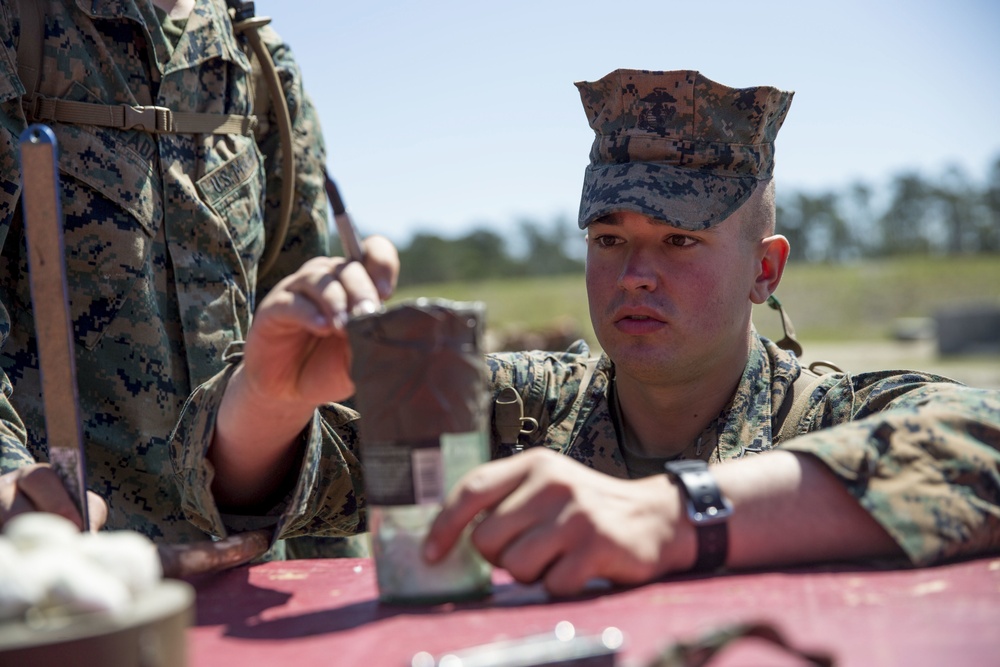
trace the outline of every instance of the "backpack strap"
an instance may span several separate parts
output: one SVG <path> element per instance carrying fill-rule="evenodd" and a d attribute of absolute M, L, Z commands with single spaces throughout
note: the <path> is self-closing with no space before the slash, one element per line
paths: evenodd
<path fill-rule="evenodd" d="M 277 259 L 290 226 L 295 185 L 295 167 L 292 122 L 283 88 L 276 67 L 268 50 L 261 40 L 258 30 L 272 21 L 269 17 L 254 17 L 254 3 L 240 0 L 226 0 L 232 13 L 235 33 L 246 38 L 252 52 L 250 57 L 254 83 L 254 99 L 256 113 L 266 113 L 273 106 L 277 121 L 281 150 L 281 190 L 278 226 L 258 266 L 258 280 L 270 271 Z"/>
<path fill-rule="evenodd" d="M 232 114 L 219 114 L 195 112 L 177 112 L 165 107 L 153 106 L 109 105 L 72 101 L 45 97 L 37 93 L 24 99 L 25 114 L 28 119 L 35 122 L 56 122 L 68 124 L 84 124 L 123 130 L 137 130 L 151 133 L 176 134 L 232 134 L 251 135 L 257 126 L 257 117 Z"/>
<path fill-rule="evenodd" d="M 801 424 L 810 404 L 810 399 L 814 390 L 830 375 L 844 372 L 832 363 L 818 360 L 807 367 L 802 367 L 799 377 L 790 385 L 790 395 L 786 396 L 778 413 L 775 426 L 776 437 L 772 436 L 772 442 L 784 442 L 798 435 Z M 834 370 L 828 373 L 818 374 L 814 369 L 820 366 L 826 366 Z"/>
<path fill-rule="evenodd" d="M 153 133 L 192 134 L 252 134 L 257 124 L 257 117 L 232 114 L 218 114 L 194 112 L 176 112 L 164 107 L 97 104 L 50 98 L 37 93 L 41 78 L 44 47 L 44 10 L 41 2 L 34 0 L 17 0 L 20 25 L 20 34 L 17 47 L 17 63 L 18 75 L 25 89 L 21 102 L 28 122 L 57 122 L 67 124 L 84 124 L 123 130 L 138 130 Z"/>
<path fill-rule="evenodd" d="M 577 395 L 571 410 L 571 413 L 575 422 L 581 410 L 592 378 L 595 372 L 599 357 L 590 357 L 584 363 L 584 374 L 579 385 Z"/>
<path fill-rule="evenodd" d="M 17 65 L 18 75 L 26 91 L 25 98 L 30 98 L 34 96 L 37 90 L 40 78 L 43 44 L 44 23 L 41 4 L 38 0 L 17 0 L 20 25 L 20 34 L 17 47 Z"/>

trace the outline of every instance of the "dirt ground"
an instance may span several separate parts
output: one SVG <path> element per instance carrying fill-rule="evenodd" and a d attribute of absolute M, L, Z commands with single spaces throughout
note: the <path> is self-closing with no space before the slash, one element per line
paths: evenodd
<path fill-rule="evenodd" d="M 933 372 L 962 382 L 971 386 L 1000 389 L 1000 354 L 986 355 L 941 357 L 937 354 L 936 343 L 932 340 L 925 340 L 901 342 L 896 341 L 819 343 L 802 341 L 804 349 L 802 360 L 807 363 L 819 360 L 829 361 L 850 372 L 890 369 L 903 369 Z"/>

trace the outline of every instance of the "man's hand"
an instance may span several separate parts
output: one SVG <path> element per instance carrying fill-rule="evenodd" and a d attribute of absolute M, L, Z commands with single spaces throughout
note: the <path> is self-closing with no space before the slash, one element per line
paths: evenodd
<path fill-rule="evenodd" d="M 526 583 L 541 580 L 553 595 L 579 593 L 591 578 L 603 578 L 619 584 L 645 583 L 668 573 L 688 571 L 696 561 L 696 534 L 684 513 L 684 494 L 663 474 L 636 480 L 621 480 L 590 469 L 565 456 L 540 447 L 518 455 L 479 466 L 461 479 L 448 497 L 425 542 L 425 558 L 434 563 L 449 551 L 467 524 L 480 520 L 472 532 L 472 542 L 491 563 L 508 570 L 515 579 Z M 903 556 L 901 548 L 824 465 L 812 455 L 775 450 L 750 458 L 711 467 L 720 487 L 735 509 L 729 521 L 728 568 L 746 568 L 852 559 Z"/>
<path fill-rule="evenodd" d="M 66 489 L 48 464 L 31 464 L 0 476 L 0 527 L 19 514 L 35 511 L 49 512 L 63 516 L 82 528 L 82 519 L 76 506 Z M 106 522 L 108 509 L 104 500 L 95 493 L 88 491 L 87 496 L 90 530 L 100 530 Z"/>
<path fill-rule="evenodd" d="M 300 433 L 307 427 L 315 409 L 322 404 L 344 400 L 355 392 L 350 375 L 350 348 L 344 325 L 352 314 L 372 312 L 392 293 L 400 267 L 397 249 L 383 237 L 369 237 L 365 242 L 365 264 L 339 258 L 319 257 L 309 260 L 298 271 L 280 281 L 258 305 L 244 348 L 244 358 L 231 377 L 221 403 L 209 457 L 217 473 L 212 488 L 219 503 L 233 510 L 269 503 L 275 494 L 281 493 L 299 459 L 300 449 L 294 446 Z"/>
<path fill-rule="evenodd" d="M 517 455 L 480 466 L 465 476 L 450 493 L 426 540 L 425 557 L 432 562 L 440 560 L 451 548 L 467 524 L 481 517 L 472 534 L 473 544 L 489 562 L 508 571 L 516 580 L 527 583 L 541 580 L 554 596 L 579 593 L 591 579 L 602 578 L 618 584 L 636 584 L 650 581 L 670 571 L 688 570 L 696 559 L 693 527 L 683 518 L 681 494 L 664 475 L 633 481 L 621 480 L 590 469 L 569 458 L 541 447 Z"/>
<path fill-rule="evenodd" d="M 307 414 L 320 404 L 342 400 L 352 395 L 354 390 L 349 374 L 350 354 L 344 325 L 352 314 L 372 312 L 391 294 L 399 269 L 398 255 L 394 246 L 382 237 L 369 237 L 365 242 L 365 265 L 340 258 L 318 257 L 308 261 L 296 272 L 278 283 L 257 308 L 245 345 L 242 380 L 253 395 L 266 397 L 267 404 L 273 406 L 283 404 L 301 406 Z"/>

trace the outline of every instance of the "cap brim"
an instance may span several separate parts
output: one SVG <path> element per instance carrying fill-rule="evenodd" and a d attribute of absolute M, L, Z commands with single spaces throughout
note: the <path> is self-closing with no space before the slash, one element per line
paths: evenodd
<path fill-rule="evenodd" d="M 748 199 L 757 183 L 755 176 L 727 177 L 665 163 L 645 162 L 632 162 L 588 167 L 585 174 L 578 225 L 583 229 L 600 217 L 622 211 L 632 211 L 685 230 L 694 231 L 706 229 L 726 219 Z"/>

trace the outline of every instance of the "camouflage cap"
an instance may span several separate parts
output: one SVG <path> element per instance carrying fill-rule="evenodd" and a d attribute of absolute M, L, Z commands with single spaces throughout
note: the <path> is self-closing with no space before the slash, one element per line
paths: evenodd
<path fill-rule="evenodd" d="M 695 71 L 667 71 L 616 70 L 596 82 L 576 82 L 590 124 L 596 134 L 585 176 L 578 223 L 583 230 L 596 219 L 615 211 L 634 211 L 690 231 L 708 228 L 730 216 L 750 195 L 758 181 L 771 178 L 774 162 L 774 140 L 789 108 L 793 93 L 770 87 L 733 88 L 714 82 Z"/>

